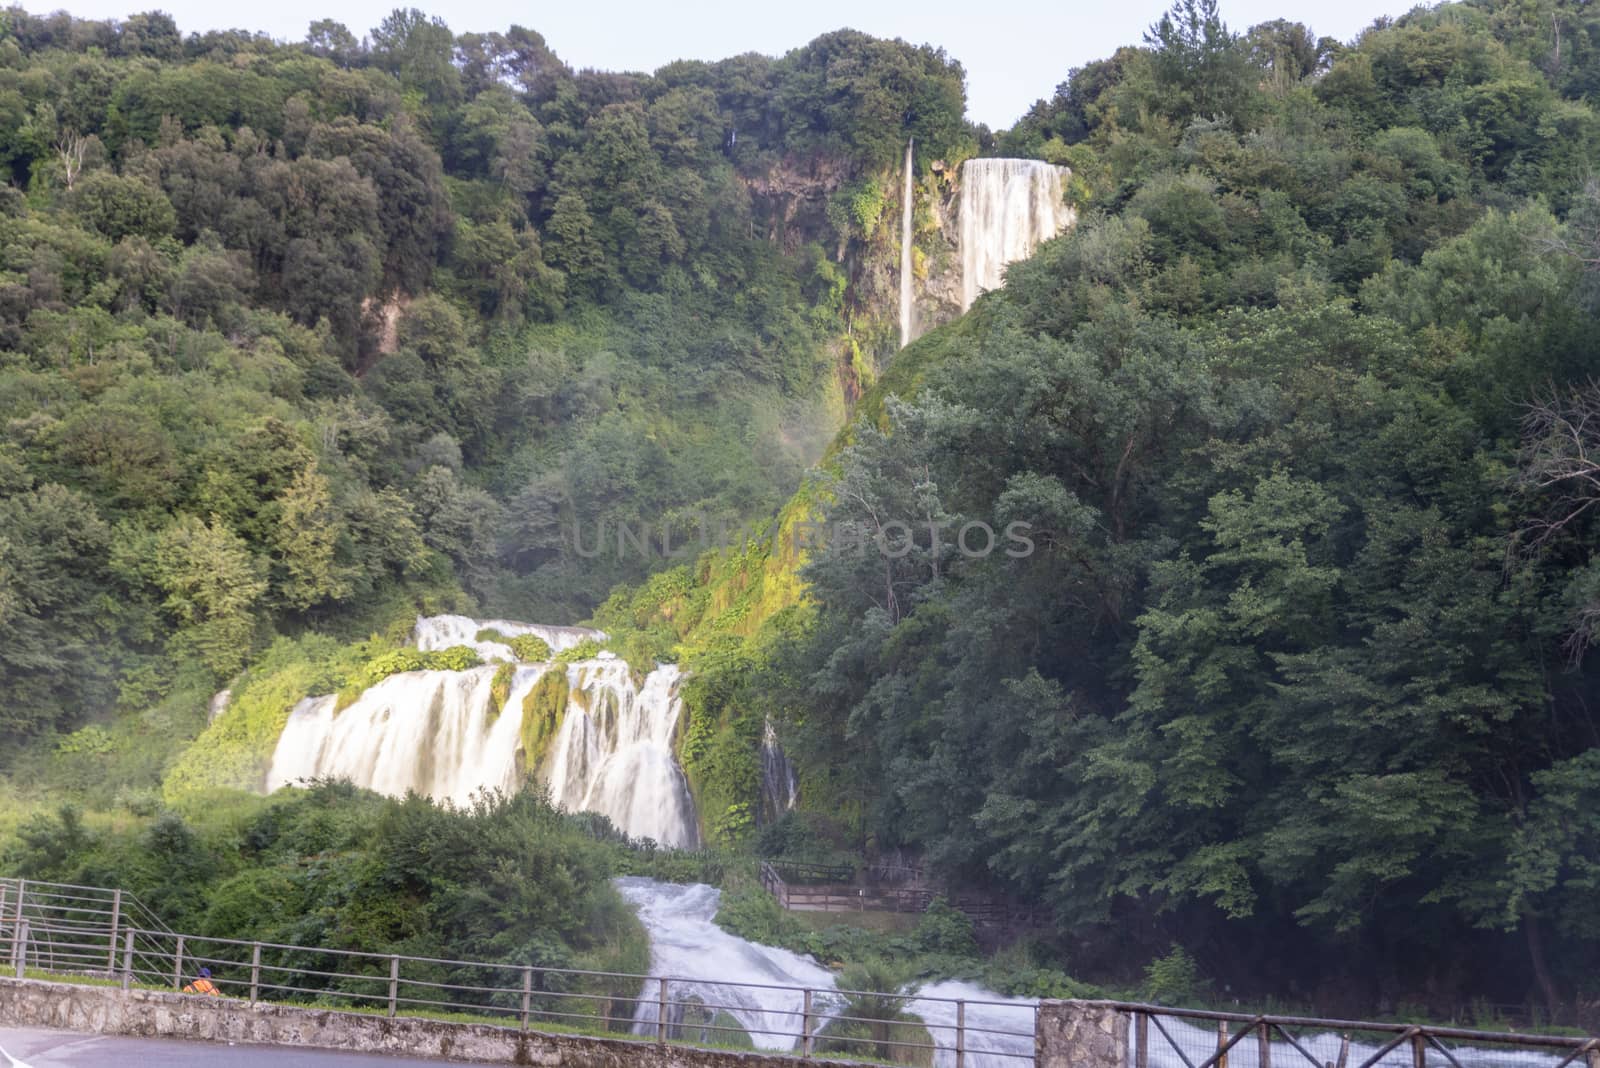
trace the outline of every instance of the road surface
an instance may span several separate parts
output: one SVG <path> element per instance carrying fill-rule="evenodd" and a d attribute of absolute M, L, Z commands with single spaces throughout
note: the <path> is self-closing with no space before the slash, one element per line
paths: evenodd
<path fill-rule="evenodd" d="M 166 1068 L 375 1068 L 461 1068 L 459 1062 L 313 1050 L 302 1047 L 227 1044 L 195 1041 L 110 1037 L 55 1030 L 0 1027 L 0 1068 Z"/>

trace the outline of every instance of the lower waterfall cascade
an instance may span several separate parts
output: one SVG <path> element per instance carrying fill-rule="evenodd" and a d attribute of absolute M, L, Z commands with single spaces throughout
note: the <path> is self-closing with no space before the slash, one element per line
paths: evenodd
<path fill-rule="evenodd" d="M 475 649 L 486 665 L 461 671 L 429 670 L 395 673 L 369 688 L 342 710 L 335 695 L 307 697 L 294 707 L 275 750 L 265 786 L 271 790 L 306 779 L 339 778 L 396 797 L 412 791 L 459 805 L 490 789 L 513 790 L 530 770 L 547 784 L 553 801 L 569 810 L 601 812 L 627 835 L 681 849 L 698 846 L 697 819 L 687 780 L 672 750 L 683 708 L 676 665 L 659 665 L 637 684 L 627 663 L 609 653 L 571 663 L 516 663 L 502 710 L 496 715 L 493 692 L 499 664 L 516 662 L 512 649 L 500 642 L 475 640 L 480 630 L 493 629 L 508 637 L 538 635 L 555 653 L 604 636 L 600 631 L 443 616 L 418 619 L 413 638 L 419 650 L 465 645 Z M 543 759 L 530 769 L 522 749 L 523 701 L 550 672 L 564 672 L 567 692 L 566 710 Z"/>

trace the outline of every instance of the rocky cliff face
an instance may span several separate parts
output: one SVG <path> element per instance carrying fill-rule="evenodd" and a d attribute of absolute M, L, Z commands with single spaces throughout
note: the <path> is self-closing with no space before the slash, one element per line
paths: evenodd
<path fill-rule="evenodd" d="M 914 290 L 913 339 L 961 315 L 962 271 L 959 243 L 959 167 L 953 167 L 942 161 L 933 161 L 928 177 L 917 185 L 916 224 L 913 253 L 915 284 Z"/>
<path fill-rule="evenodd" d="M 900 161 L 874 175 L 853 174 L 845 161 L 817 155 L 807 159 L 786 159 L 760 174 L 743 178 L 750 192 L 756 223 L 768 239 L 792 253 L 809 243 L 818 243 L 843 270 L 847 283 L 845 298 L 848 336 L 839 344 L 841 382 L 847 399 L 853 399 L 888 362 L 899 348 L 900 197 L 904 178 Z M 913 165 L 919 173 L 913 184 L 913 339 L 959 316 L 963 310 L 959 212 L 961 168 L 959 162 L 936 160 Z M 866 180 L 885 192 L 881 214 L 869 228 L 840 222 L 839 202 Z"/>

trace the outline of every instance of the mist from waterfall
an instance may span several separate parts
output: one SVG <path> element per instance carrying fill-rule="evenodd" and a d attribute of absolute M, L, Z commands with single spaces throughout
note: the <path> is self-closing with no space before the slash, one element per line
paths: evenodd
<path fill-rule="evenodd" d="M 914 139 L 908 139 L 905 153 L 903 186 L 901 232 L 899 329 L 900 333 L 900 347 L 904 348 L 912 339 L 914 305 L 913 300 L 913 256 L 912 249 L 913 227 L 913 159 Z"/>
<path fill-rule="evenodd" d="M 962 312 L 966 311 L 982 292 L 1000 287 L 1006 265 L 1031 256 L 1039 244 L 1054 237 L 1074 222 L 1075 213 L 1064 201 L 1064 182 L 1070 173 L 1068 169 L 1036 160 L 989 158 L 968 160 L 962 166 L 959 220 L 959 242 L 962 264 Z"/>
<path fill-rule="evenodd" d="M 463 671 L 432 670 L 397 673 L 372 686 L 341 711 L 334 695 L 305 698 L 293 710 L 277 745 L 267 779 L 268 790 L 303 780 L 336 777 L 396 797 L 411 791 L 460 805 L 489 789 L 515 790 L 530 771 L 547 784 L 553 801 L 569 810 L 601 812 L 628 835 L 690 849 L 698 844 L 697 821 L 687 781 L 673 754 L 673 737 L 682 715 L 679 668 L 660 664 L 637 685 L 627 663 L 610 654 L 565 665 L 553 662 L 516 664 L 502 709 L 496 714 L 492 692 L 498 664 L 516 662 L 512 650 L 502 643 L 476 641 L 478 630 L 489 627 L 508 637 L 534 633 L 558 651 L 604 635 L 597 631 L 447 616 L 418 619 L 414 642 L 423 650 L 470 645 L 488 664 Z M 568 693 L 567 709 L 544 760 L 531 770 L 522 749 L 523 700 L 549 672 L 563 672 Z"/>

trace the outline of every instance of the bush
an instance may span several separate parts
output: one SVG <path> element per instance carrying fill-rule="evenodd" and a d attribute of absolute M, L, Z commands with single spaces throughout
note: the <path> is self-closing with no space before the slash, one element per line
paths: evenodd
<path fill-rule="evenodd" d="M 943 895 L 933 899 L 919 921 L 913 936 L 922 952 L 962 957 L 976 957 L 978 950 L 971 919 L 964 913 L 951 906 Z"/>
<path fill-rule="evenodd" d="M 784 946 L 800 933 L 798 927 L 773 896 L 756 884 L 745 884 L 735 889 L 723 891 L 714 921 L 722 929 L 746 940 L 767 945 Z"/>
<path fill-rule="evenodd" d="M 1168 955 L 1151 961 L 1147 966 L 1144 987 L 1145 998 L 1155 1003 L 1171 1004 L 1198 999 L 1204 995 L 1206 984 L 1200 976 L 1196 962 L 1181 946 L 1174 944 Z"/>
<path fill-rule="evenodd" d="M 593 659 L 605 649 L 602 643 L 594 639 L 584 639 L 577 644 L 555 655 L 556 663 L 566 665 L 585 660 Z"/>
<path fill-rule="evenodd" d="M 524 662 L 545 662 L 551 659 L 552 651 L 548 643 L 535 635 L 519 635 L 510 639 L 506 642 L 510 647 L 518 660 Z"/>

